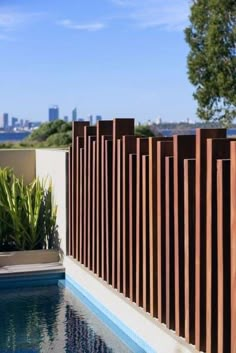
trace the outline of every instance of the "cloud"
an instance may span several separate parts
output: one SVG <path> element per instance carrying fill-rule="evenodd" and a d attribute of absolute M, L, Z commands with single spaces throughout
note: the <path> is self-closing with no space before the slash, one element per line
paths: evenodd
<path fill-rule="evenodd" d="M 38 19 L 42 16 L 42 13 L 29 13 L 31 12 L 26 13 L 17 11 L 15 8 L 6 8 L 0 7 L 0 30 L 4 31 L 6 32 L 15 30 L 19 28 L 20 26 L 28 24 L 33 22 Z"/>
<path fill-rule="evenodd" d="M 72 21 L 68 19 L 66 19 L 59 22 L 57 23 L 60 25 L 66 28 L 74 30 L 82 31 L 86 31 L 93 32 L 101 30 L 105 28 L 105 24 L 100 22 L 91 23 L 83 24 L 79 24 Z"/>
<path fill-rule="evenodd" d="M 185 27 L 188 22 L 188 18 L 189 8 L 188 2 L 183 0 L 137 0 L 111 0 L 112 3 L 123 11 L 125 11 L 125 16 L 130 20 L 137 24 L 139 27 L 144 28 L 158 27 L 163 29 L 172 31 L 181 30 Z"/>

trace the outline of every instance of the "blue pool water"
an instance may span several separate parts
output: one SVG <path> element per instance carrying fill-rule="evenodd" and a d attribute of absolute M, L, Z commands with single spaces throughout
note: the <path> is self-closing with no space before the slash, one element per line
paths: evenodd
<path fill-rule="evenodd" d="M 51 352 L 60 353 L 129 353 L 134 351 L 129 348 L 115 335 L 67 288 L 56 285 L 49 285 L 51 286 L 3 289 L 0 290 L 0 353 L 47 353 Z"/>

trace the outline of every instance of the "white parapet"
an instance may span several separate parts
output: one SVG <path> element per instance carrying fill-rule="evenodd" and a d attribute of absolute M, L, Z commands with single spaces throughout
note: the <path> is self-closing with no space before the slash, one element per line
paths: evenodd
<path fill-rule="evenodd" d="M 48 149 L 36 149 L 36 176 L 43 179 L 48 178 L 48 180 L 51 180 L 53 188 L 53 197 L 55 205 L 57 205 L 57 218 L 58 234 L 60 242 L 61 255 L 66 254 L 67 218 L 67 164 L 68 152 L 65 150 L 54 149 L 56 150 Z"/>
<path fill-rule="evenodd" d="M 23 177 L 25 183 L 27 184 L 31 182 L 35 179 L 35 150 L 33 149 L 1 149 L 0 152 L 0 168 L 8 167 L 12 169 L 17 177 Z"/>

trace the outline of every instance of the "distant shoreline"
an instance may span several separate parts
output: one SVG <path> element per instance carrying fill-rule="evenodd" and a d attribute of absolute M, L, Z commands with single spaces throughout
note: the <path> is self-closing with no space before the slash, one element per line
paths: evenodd
<path fill-rule="evenodd" d="M 1 131 L 0 134 L 0 143 L 14 142 L 18 142 L 23 140 L 30 135 L 31 132 L 25 131 L 23 132 L 19 131 L 9 132 Z"/>

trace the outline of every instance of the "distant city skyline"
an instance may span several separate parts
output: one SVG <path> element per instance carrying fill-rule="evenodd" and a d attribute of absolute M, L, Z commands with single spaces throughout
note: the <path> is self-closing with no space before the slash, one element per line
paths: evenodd
<path fill-rule="evenodd" d="M 0 18 L 1 92 L 0 111 L 7 111 L 12 116 L 23 117 L 27 119 L 47 121 L 47 107 L 55 101 L 60 107 L 60 117 L 71 116 L 71 109 L 77 102 L 79 106 L 78 117 L 100 114 L 106 119 L 117 117 L 132 117 L 141 122 L 159 116 L 165 121 L 195 120 L 196 105 L 192 96 L 193 88 L 187 79 L 186 57 L 189 50 L 184 39 L 183 29 L 188 25 L 189 2 L 181 0 L 131 0 L 100 0 L 99 2 L 79 0 L 43 0 L 39 2 L 26 0 L 2 0 L 0 6 Z"/>

